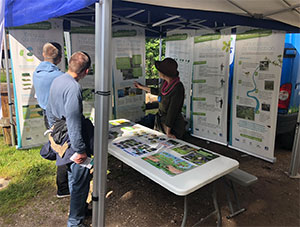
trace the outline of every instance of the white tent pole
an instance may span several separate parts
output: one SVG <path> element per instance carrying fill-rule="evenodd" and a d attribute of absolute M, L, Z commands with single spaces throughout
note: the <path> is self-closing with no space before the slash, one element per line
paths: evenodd
<path fill-rule="evenodd" d="M 95 12 L 96 16 L 95 23 L 95 118 L 94 151 L 93 201 L 93 218 L 92 222 L 94 227 L 105 226 L 105 200 L 106 188 L 107 166 L 108 136 L 108 128 L 110 101 L 110 83 L 112 71 L 111 58 L 111 35 L 112 5 L 112 0 L 102 0 L 101 2 L 95 4 Z"/>
<path fill-rule="evenodd" d="M 12 105 L 13 105 L 12 101 L 11 92 L 9 71 L 8 56 L 8 51 L 6 37 L 6 33 L 4 29 L 3 35 L 4 45 L 5 61 L 6 75 L 7 85 L 8 97 L 9 105 L 10 121 L 10 125 L 12 140 L 12 145 L 15 146 L 15 137 L 16 139 L 15 133 L 13 121 L 13 112 Z"/>
<path fill-rule="evenodd" d="M 159 59 L 161 62 L 162 54 L 162 27 L 160 27 L 160 31 L 159 42 Z"/>
<path fill-rule="evenodd" d="M 71 43 L 70 36 L 70 32 L 64 32 L 65 43 L 66 45 L 67 61 L 68 59 L 68 62 L 71 56 L 72 51 L 71 50 Z"/>
<path fill-rule="evenodd" d="M 292 155 L 290 168 L 289 172 L 289 176 L 292 178 L 300 178 L 300 176 L 298 172 L 299 171 L 300 163 L 300 105 L 299 107 L 298 117 L 297 121 L 295 133 L 294 140 L 294 142 L 292 150 Z"/>

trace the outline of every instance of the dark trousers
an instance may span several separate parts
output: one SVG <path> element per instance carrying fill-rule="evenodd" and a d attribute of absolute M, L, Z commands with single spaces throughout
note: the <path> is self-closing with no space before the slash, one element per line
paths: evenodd
<path fill-rule="evenodd" d="M 60 195 L 66 195 L 70 193 L 69 191 L 68 180 L 68 169 L 67 165 L 63 165 L 61 166 L 57 166 L 57 174 L 56 178 L 57 188 L 57 194 Z"/>

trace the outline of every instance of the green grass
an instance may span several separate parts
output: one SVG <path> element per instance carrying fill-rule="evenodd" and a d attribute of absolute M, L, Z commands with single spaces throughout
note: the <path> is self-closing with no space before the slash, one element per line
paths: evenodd
<path fill-rule="evenodd" d="M 42 158 L 39 153 L 40 148 L 37 148 L 25 150 L 18 150 L 13 147 L 6 146 L 2 135 L 0 138 L 0 177 L 11 181 L 8 186 L 0 191 L 0 216 L 4 217 L 5 216 L 17 212 L 19 208 L 23 207 L 25 205 L 35 196 L 40 193 L 47 193 L 51 189 L 55 190 L 55 163 Z"/>
<path fill-rule="evenodd" d="M 0 76 L 0 82 L 3 83 L 7 81 L 6 78 L 6 72 L 2 72 L 4 71 L 1 69 Z M 12 84 L 12 75 L 10 72 L 10 81 Z"/>

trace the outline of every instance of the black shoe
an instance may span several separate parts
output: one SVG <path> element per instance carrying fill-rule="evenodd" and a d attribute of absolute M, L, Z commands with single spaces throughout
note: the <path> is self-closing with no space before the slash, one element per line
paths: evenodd
<path fill-rule="evenodd" d="M 63 198 L 70 197 L 70 193 L 62 194 L 57 193 L 56 197 L 57 195 L 57 198 Z"/>

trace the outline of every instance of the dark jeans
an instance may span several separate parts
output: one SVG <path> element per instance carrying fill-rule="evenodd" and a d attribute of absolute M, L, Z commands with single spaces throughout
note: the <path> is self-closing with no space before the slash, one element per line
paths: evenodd
<path fill-rule="evenodd" d="M 67 165 L 63 165 L 61 166 L 57 166 L 57 174 L 56 178 L 57 188 L 57 195 L 66 195 L 70 193 L 69 191 L 68 180 L 68 169 Z"/>

